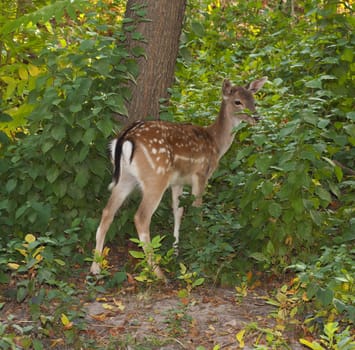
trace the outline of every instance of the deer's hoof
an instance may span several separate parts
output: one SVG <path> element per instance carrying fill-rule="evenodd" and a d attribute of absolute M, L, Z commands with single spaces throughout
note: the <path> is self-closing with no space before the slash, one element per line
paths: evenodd
<path fill-rule="evenodd" d="M 94 275 L 98 275 L 100 273 L 101 269 L 98 263 L 94 262 L 93 262 L 90 269 L 90 273 Z"/>

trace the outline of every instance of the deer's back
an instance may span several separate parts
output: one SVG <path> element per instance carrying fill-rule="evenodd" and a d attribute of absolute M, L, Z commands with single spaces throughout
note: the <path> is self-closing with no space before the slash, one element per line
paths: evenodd
<path fill-rule="evenodd" d="M 134 152 L 133 161 L 140 164 L 140 169 L 144 169 L 141 175 L 149 176 L 151 172 L 156 176 L 168 176 L 170 184 L 181 183 L 191 183 L 191 176 L 196 174 L 209 177 L 211 173 L 215 168 L 217 164 L 217 150 L 213 139 L 205 128 L 190 124 L 180 124 L 163 121 L 148 121 L 139 124 L 126 133 L 125 140 L 131 141 L 134 145 Z"/>

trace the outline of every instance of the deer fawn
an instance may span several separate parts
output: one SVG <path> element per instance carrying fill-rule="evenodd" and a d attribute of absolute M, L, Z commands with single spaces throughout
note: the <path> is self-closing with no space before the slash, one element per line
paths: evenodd
<path fill-rule="evenodd" d="M 258 118 L 249 114 L 256 112 L 253 94 L 260 90 L 266 81 L 267 77 L 251 82 L 247 87 L 233 86 L 227 79 L 223 83 L 222 91 L 223 98 L 218 117 L 210 126 L 204 127 L 187 124 L 180 124 L 163 121 L 139 121 L 134 123 L 110 144 L 112 159 L 114 166 L 113 180 L 110 186 L 112 192 L 107 204 L 103 211 L 100 224 L 96 233 L 96 253 L 102 253 L 106 233 L 110 226 L 117 211 L 134 188 L 138 186 L 142 193 L 142 200 L 134 218 L 135 225 L 141 242 L 146 243 L 150 242 L 150 226 L 151 218 L 158 206 L 166 189 L 171 186 L 172 192 L 172 203 L 174 218 L 174 247 L 178 245 L 180 224 L 183 213 L 183 208 L 179 206 L 179 197 L 182 193 L 184 185 L 192 185 L 192 193 L 195 197 L 193 205 L 198 206 L 202 203 L 202 195 L 208 180 L 218 165 L 220 159 L 226 152 L 232 144 L 234 137 L 233 129 L 243 121 L 255 125 Z M 143 245 L 148 260 L 158 278 L 164 279 L 164 275 L 159 266 L 155 266 L 151 258 Z M 96 262 L 92 263 L 91 272 L 97 275 L 100 271 L 100 265 Z"/>

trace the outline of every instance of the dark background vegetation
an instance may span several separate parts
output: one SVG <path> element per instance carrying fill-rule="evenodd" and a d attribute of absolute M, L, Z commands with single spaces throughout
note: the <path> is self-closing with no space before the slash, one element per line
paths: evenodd
<path fill-rule="evenodd" d="M 240 125 L 236 131 L 236 140 L 211 180 L 199 213 L 190 206 L 183 221 L 179 259 L 191 270 L 205 277 L 206 281 L 224 286 L 239 285 L 250 271 L 281 277 L 288 273 L 294 274 L 293 286 L 301 304 L 297 312 L 304 318 L 312 309 L 311 318 L 323 323 L 336 320 L 342 329 L 353 324 L 355 316 L 354 295 L 354 158 L 355 129 L 354 94 L 354 21 L 352 1 L 217 1 L 191 0 L 187 2 L 175 73 L 175 82 L 169 89 L 170 101 L 162 100 L 160 119 L 204 125 L 211 123 L 219 110 L 221 82 L 227 77 L 240 85 L 267 74 L 269 81 L 257 98 L 259 112 L 264 117 L 257 126 Z M 126 115 L 131 93 L 129 86 L 140 76 L 137 58 L 146 55 L 139 42 L 144 38 L 134 30 L 138 18 L 145 19 L 145 6 L 134 7 L 137 16 L 133 22 L 124 17 L 125 1 L 3 1 L 0 16 L 0 254 L 0 282 L 4 290 L 11 289 L 14 299 L 29 306 L 33 320 L 42 323 L 42 327 L 21 332 L 29 347 L 40 349 L 47 330 L 58 322 L 66 323 L 60 317 L 75 311 L 61 309 L 43 324 L 41 303 L 71 301 L 76 291 L 68 279 L 73 270 L 89 268 L 85 259 L 91 257 L 95 231 L 108 195 L 111 167 L 106 155 L 108 141 L 121 126 L 116 115 Z M 110 231 L 109 241 L 116 245 L 125 245 L 128 238 L 136 236 L 132 220 L 137 200 L 133 198 L 117 218 Z M 152 232 L 164 236 L 162 254 L 170 249 L 172 225 L 170 202 L 166 197 L 154 217 Z M 8 326 L 6 322 L 0 326 L 1 347 L 8 349 L 20 331 Z M 137 42 L 137 46 L 128 50 L 126 43 L 127 30 Z M 177 269 L 172 259 L 169 268 L 173 275 Z M 0 310 L 8 301 L 0 299 Z M 68 336 L 68 342 L 75 338 L 74 333 Z"/>

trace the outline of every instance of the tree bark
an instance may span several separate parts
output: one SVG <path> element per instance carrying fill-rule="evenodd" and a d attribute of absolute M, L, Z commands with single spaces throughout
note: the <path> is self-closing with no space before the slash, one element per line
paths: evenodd
<path fill-rule="evenodd" d="M 129 122 L 150 117 L 159 119 L 159 111 L 160 107 L 159 100 L 168 98 L 168 89 L 173 82 L 175 65 L 179 47 L 179 41 L 183 23 L 184 11 L 185 13 L 186 0 L 128 0 L 126 8 L 125 19 L 132 19 L 136 22 L 137 28 L 132 32 L 127 32 L 127 46 L 130 53 L 136 46 L 141 46 L 145 52 L 145 56 L 138 57 L 139 73 L 135 84 L 131 83 L 132 97 L 127 107 Z M 141 15 L 131 8 L 143 5 L 142 9 L 147 11 L 143 21 Z M 135 35 L 133 32 L 137 32 L 141 33 L 145 42 L 135 40 Z M 133 24 L 127 21 L 126 27 Z"/>

